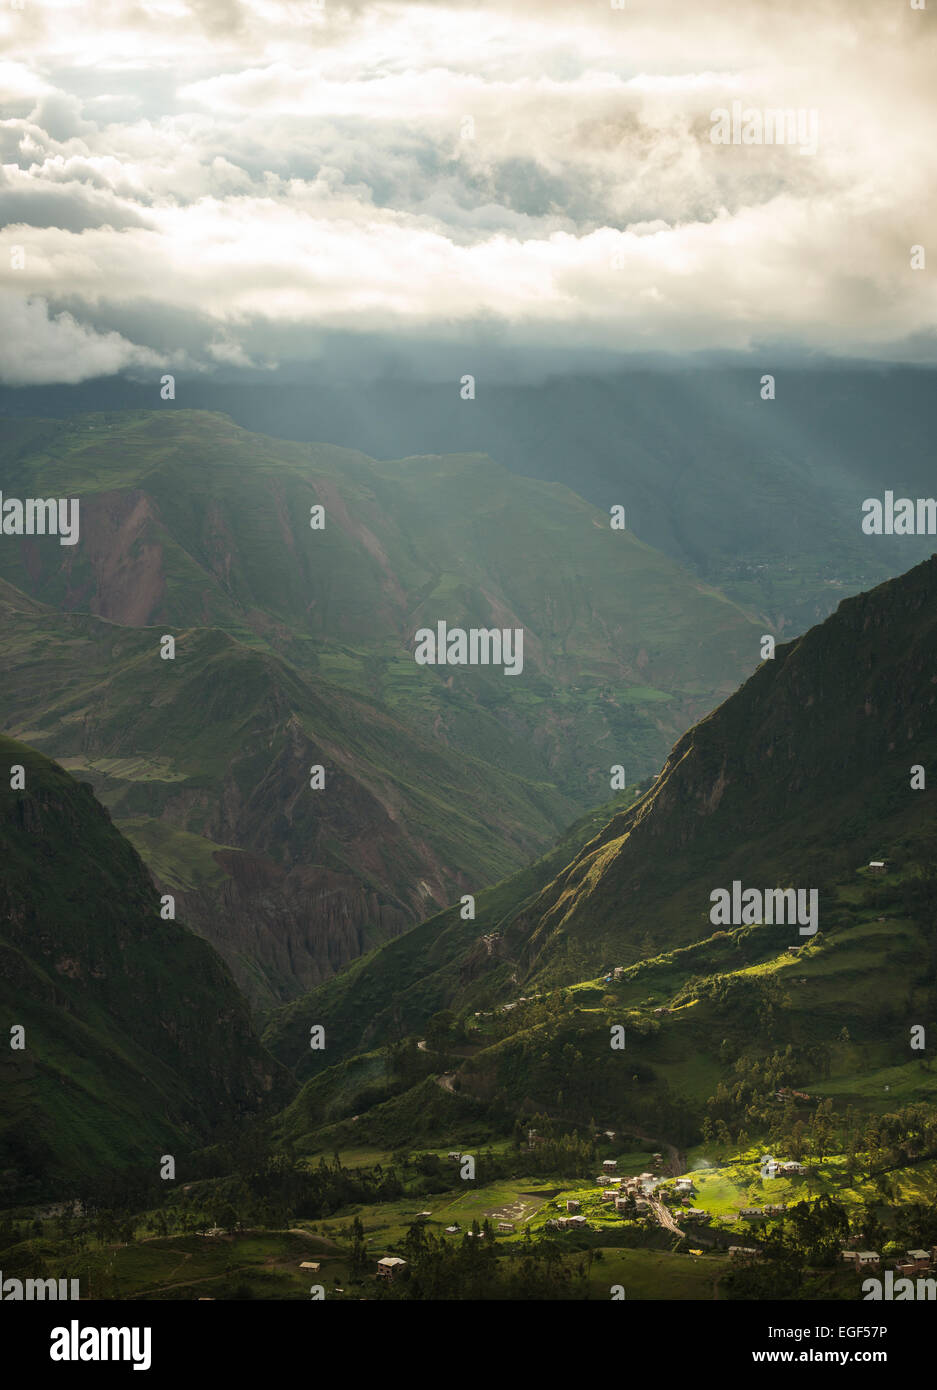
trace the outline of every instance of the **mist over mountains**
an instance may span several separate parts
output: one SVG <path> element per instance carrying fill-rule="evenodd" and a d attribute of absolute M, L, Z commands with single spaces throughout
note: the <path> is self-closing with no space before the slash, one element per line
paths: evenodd
<path fill-rule="evenodd" d="M 544 374 L 528 382 L 512 380 L 512 365 L 465 349 L 448 355 L 452 374 L 380 376 L 339 372 L 334 364 L 295 383 L 247 378 L 235 385 L 195 378 L 180 382 L 177 400 L 160 402 L 157 374 L 148 384 L 115 378 L 74 386 L 0 391 L 0 412 L 61 416 L 79 410 L 196 408 L 223 411 L 244 428 L 284 439 L 327 442 L 385 459 L 428 454 L 483 453 L 516 474 L 563 484 L 605 512 L 615 503 L 626 506 L 629 530 L 789 632 L 800 631 L 833 610 L 839 598 L 900 572 L 928 553 L 927 541 L 881 537 L 872 544 L 861 533 L 861 503 L 890 489 L 897 495 L 929 496 L 931 441 L 937 428 L 937 403 L 931 370 L 889 365 L 809 366 L 772 355 L 690 367 L 679 362 L 615 372 Z M 461 400 L 459 382 L 464 371 L 476 376 L 476 399 Z M 775 375 L 775 400 L 761 399 L 761 377 Z"/>

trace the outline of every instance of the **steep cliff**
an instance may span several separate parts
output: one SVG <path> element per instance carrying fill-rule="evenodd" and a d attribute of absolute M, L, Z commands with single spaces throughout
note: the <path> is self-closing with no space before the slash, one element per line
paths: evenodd
<path fill-rule="evenodd" d="M 39 1193 L 76 1175 L 96 1175 L 132 1162 L 157 1166 L 162 1153 L 178 1155 L 208 1140 L 217 1127 L 283 1100 L 289 1080 L 256 1038 L 246 1003 L 216 952 L 177 921 L 162 919 L 158 899 L 144 865 L 89 789 L 28 746 L 0 737 L 0 1089 L 0 1174 L 7 1194 Z"/>

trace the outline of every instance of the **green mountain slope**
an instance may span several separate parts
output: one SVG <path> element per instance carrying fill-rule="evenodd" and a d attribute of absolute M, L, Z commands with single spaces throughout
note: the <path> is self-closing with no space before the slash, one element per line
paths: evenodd
<path fill-rule="evenodd" d="M 144 866 L 87 787 L 27 746 L 0 737 L 0 1009 L 7 1041 L 0 1053 L 0 1171 L 5 1192 L 16 1197 L 44 1193 L 79 1176 L 97 1176 L 130 1163 L 158 1165 L 162 1153 L 178 1155 L 204 1143 L 218 1126 L 257 1112 L 285 1097 L 285 1074 L 258 1043 L 245 1004 L 222 961 L 209 946 L 176 921 L 161 919 L 158 900 Z M 25 771 L 25 788 L 11 790 L 11 768 Z M 25 1048 L 10 1046 L 17 1025 L 25 1030 Z"/>
<path fill-rule="evenodd" d="M 840 605 L 838 612 L 764 664 L 739 692 L 681 738 L 651 789 L 617 814 L 538 890 L 532 881 L 503 884 L 483 922 L 484 951 L 444 914 L 380 949 L 347 974 L 276 1014 L 266 1036 L 281 1059 L 308 1076 L 316 1064 L 299 1053 L 312 1022 L 324 1023 L 335 1049 L 319 1056 L 334 1069 L 315 1077 L 284 1119 L 284 1131 L 299 1139 L 304 1116 L 333 1121 L 355 1052 L 423 1031 L 440 1009 L 454 1016 L 436 1068 L 476 1124 L 479 1104 L 496 1132 L 539 1110 L 571 1123 L 598 1122 L 691 1142 L 706 1119 L 765 1125 L 777 1085 L 805 1086 L 872 1111 L 889 1103 L 893 1091 L 907 1098 L 937 1097 L 930 1061 L 909 1047 L 911 1023 L 937 1029 L 937 824 L 930 789 L 912 789 L 912 768 L 937 764 L 937 677 L 933 657 L 937 609 L 937 556 L 901 577 Z M 797 923 L 713 923 L 711 894 L 738 880 L 744 888 L 817 889 L 820 930 L 801 936 Z M 420 1110 L 397 1072 L 384 1077 L 385 1095 L 354 1123 L 354 1142 L 400 1143 Z M 412 968 L 418 953 L 441 967 L 421 979 Z M 626 1049 L 610 1048 L 610 1029 L 625 1027 Z M 350 1142 L 347 1119 L 327 1139 Z M 869 874 L 872 858 L 889 861 L 886 874 Z"/>
<path fill-rule="evenodd" d="M 6 496 L 80 496 L 81 540 L 74 548 L 49 537 L 0 537 L 0 621 L 11 656 L 0 683 L 7 732 L 26 739 L 88 777 L 165 885 L 177 886 L 188 922 L 218 945 L 255 999 L 265 1003 L 288 999 L 438 907 L 511 873 L 549 845 L 568 821 L 607 794 L 613 764 L 635 777 L 655 771 L 676 734 L 735 686 L 757 657 L 759 624 L 563 487 L 515 477 L 480 455 L 378 463 L 352 451 L 264 439 L 212 413 L 173 411 L 88 416 L 62 422 L 2 421 L 0 464 Z M 525 637 L 523 674 L 507 678 L 498 668 L 417 666 L 413 658 L 415 631 L 439 621 L 462 627 L 522 627 Z M 302 792 L 314 762 L 332 774 L 325 792 Z M 177 638 L 175 662 L 157 659 L 163 633 Z M 325 507 L 324 530 L 309 529 L 311 507 Z"/>
<path fill-rule="evenodd" d="M 937 760 L 937 673 L 932 656 L 937 623 L 937 560 L 934 556 L 902 577 L 842 603 L 834 615 L 793 643 L 777 647 L 775 660 L 765 662 L 737 693 L 678 741 L 653 787 L 635 807 L 615 818 L 510 928 L 527 976 L 556 976 L 568 959 L 599 965 L 611 949 L 635 959 L 638 932 L 651 922 L 655 943 L 679 945 L 708 933 L 711 891 L 739 880 L 747 887 L 797 886 L 821 890 L 824 884 L 883 854 L 885 847 L 933 826 L 933 791 L 912 789 L 912 768 L 933 769 Z"/>

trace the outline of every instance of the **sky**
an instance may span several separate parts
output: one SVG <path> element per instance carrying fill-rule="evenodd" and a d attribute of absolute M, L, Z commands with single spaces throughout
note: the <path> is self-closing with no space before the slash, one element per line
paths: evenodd
<path fill-rule="evenodd" d="M 0 261 L 0 382 L 10 386 L 75 382 L 122 372 L 144 378 L 163 371 L 220 379 L 303 372 L 339 354 L 350 370 L 393 361 L 427 372 L 490 349 L 507 373 L 540 352 L 571 365 L 647 354 L 782 353 L 931 364 L 935 361 L 936 157 L 931 118 L 937 0 L 921 11 L 908 0 L 852 0 L 743 4 L 736 0 L 577 0 L 462 3 L 339 3 L 335 0 L 7 0 L 0 13 L 0 205 L 4 227 Z M 800 113 L 815 142 L 716 144 L 716 111 L 781 109 Z M 913 246 L 924 247 L 923 269 L 911 268 Z"/>

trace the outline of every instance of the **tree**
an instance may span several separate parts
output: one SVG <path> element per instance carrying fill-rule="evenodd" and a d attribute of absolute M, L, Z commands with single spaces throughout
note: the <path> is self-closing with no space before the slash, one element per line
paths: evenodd
<path fill-rule="evenodd" d="M 358 1280 L 366 1268 L 368 1260 L 364 1229 L 359 1217 L 355 1215 L 352 1226 L 352 1241 L 351 1264 L 352 1278 Z"/>
<path fill-rule="evenodd" d="M 442 1010 L 431 1016 L 426 1025 L 426 1040 L 429 1047 L 438 1050 L 444 1050 L 451 1041 L 456 1026 L 456 1017 L 451 1010 Z"/>

